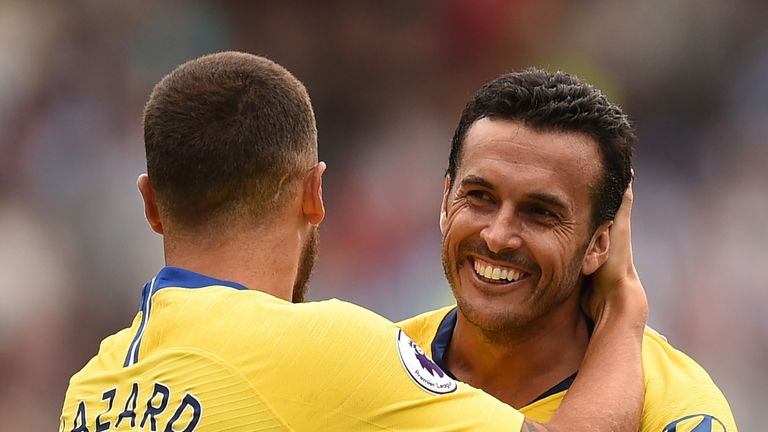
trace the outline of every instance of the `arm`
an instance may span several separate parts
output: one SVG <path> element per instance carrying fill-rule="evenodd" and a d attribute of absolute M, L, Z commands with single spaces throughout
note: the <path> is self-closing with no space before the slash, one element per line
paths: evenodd
<path fill-rule="evenodd" d="M 610 231 L 610 253 L 607 261 L 593 276 L 593 291 L 586 307 L 595 322 L 595 328 L 577 378 L 554 417 L 547 425 L 526 420 L 522 428 L 522 432 L 545 431 L 638 431 L 644 395 L 644 388 L 641 351 L 643 332 L 647 319 L 647 300 L 632 260 L 630 218 L 633 195 L 630 184 Z"/>

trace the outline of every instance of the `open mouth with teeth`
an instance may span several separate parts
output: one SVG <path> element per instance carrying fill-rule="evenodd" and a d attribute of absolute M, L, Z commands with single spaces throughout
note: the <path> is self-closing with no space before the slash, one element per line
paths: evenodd
<path fill-rule="evenodd" d="M 480 279 L 486 282 L 499 284 L 503 284 L 515 282 L 528 276 L 528 273 L 510 268 L 501 267 L 488 263 L 476 258 L 474 261 L 474 268 L 475 272 Z"/>

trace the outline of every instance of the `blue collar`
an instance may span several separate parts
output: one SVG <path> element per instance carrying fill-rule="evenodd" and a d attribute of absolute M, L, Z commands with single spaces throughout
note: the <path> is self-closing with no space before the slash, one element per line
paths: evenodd
<path fill-rule="evenodd" d="M 431 344 L 432 358 L 435 363 L 446 373 L 453 378 L 457 379 L 449 369 L 445 361 L 445 357 L 450 345 L 457 320 L 457 308 L 453 308 L 445 316 L 439 325 Z M 539 396 L 527 405 L 529 405 L 552 395 L 569 389 L 576 377 L 577 373 L 574 373 Z"/>
<path fill-rule="evenodd" d="M 166 266 L 161 269 L 156 276 L 154 282 L 154 292 L 160 289 L 168 287 L 195 288 L 201 288 L 209 286 L 225 286 L 244 291 L 246 287 L 238 283 L 216 279 L 208 276 L 190 271 L 182 268 L 170 266 Z"/>
<path fill-rule="evenodd" d="M 177 267 L 167 266 L 162 268 L 152 280 L 146 283 L 142 291 L 142 295 L 140 309 L 142 313 L 142 320 L 138 330 L 132 341 L 124 362 L 124 366 L 129 366 L 136 363 L 138 359 L 139 350 L 144 330 L 150 317 L 152 306 L 152 298 L 155 293 L 161 289 L 171 287 L 194 289 L 212 286 L 224 286 L 239 290 L 248 290 L 245 286 L 234 282 L 226 281 L 217 279 Z"/>
<path fill-rule="evenodd" d="M 445 357 L 450 344 L 457 320 L 457 308 L 453 308 L 445 316 L 440 323 L 431 344 L 432 359 L 441 369 L 454 379 L 457 379 L 450 370 L 449 370 L 445 361 Z"/>

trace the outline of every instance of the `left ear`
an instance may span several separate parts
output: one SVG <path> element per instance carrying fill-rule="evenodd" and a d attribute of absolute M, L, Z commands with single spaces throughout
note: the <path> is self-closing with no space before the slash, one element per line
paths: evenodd
<path fill-rule="evenodd" d="M 608 253 L 610 245 L 610 228 L 614 221 L 607 221 L 600 225 L 595 231 L 586 252 L 581 271 L 582 275 L 591 275 L 605 263 L 608 257 Z"/>
<path fill-rule="evenodd" d="M 152 230 L 158 234 L 163 235 L 164 231 L 163 224 L 161 219 L 160 212 L 154 190 L 150 182 L 148 175 L 145 173 L 139 176 L 137 180 L 137 187 L 142 197 L 146 219 Z"/>

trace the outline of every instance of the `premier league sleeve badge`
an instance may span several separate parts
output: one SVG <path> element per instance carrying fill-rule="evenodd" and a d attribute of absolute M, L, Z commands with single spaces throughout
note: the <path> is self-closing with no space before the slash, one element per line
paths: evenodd
<path fill-rule="evenodd" d="M 457 389 L 457 382 L 447 374 L 414 342 L 399 328 L 396 339 L 398 353 L 402 364 L 412 380 L 420 387 L 432 394 L 445 394 L 453 392 Z"/>

